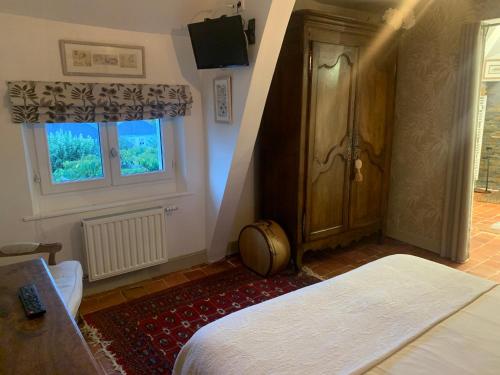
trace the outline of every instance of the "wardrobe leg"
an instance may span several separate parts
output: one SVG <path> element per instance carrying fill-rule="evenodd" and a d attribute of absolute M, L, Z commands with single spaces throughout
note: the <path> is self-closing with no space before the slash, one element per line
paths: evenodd
<path fill-rule="evenodd" d="M 300 272 L 302 268 L 303 264 L 302 265 L 303 251 L 302 249 L 297 249 L 296 251 L 296 255 L 294 261 L 295 266 L 295 270 L 296 272 Z"/>

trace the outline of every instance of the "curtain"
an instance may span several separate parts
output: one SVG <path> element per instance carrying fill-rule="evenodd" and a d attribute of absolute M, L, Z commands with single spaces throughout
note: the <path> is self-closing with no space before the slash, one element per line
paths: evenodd
<path fill-rule="evenodd" d="M 189 86 L 183 85 L 141 84 L 96 83 L 51 82 L 29 81 L 7 82 L 9 96 L 11 104 L 11 115 L 13 123 L 51 123 L 74 122 L 105 122 L 124 121 L 182 116 L 189 115 L 192 104 L 192 98 Z"/>
<path fill-rule="evenodd" d="M 451 130 L 446 197 L 444 212 L 444 221 L 441 248 L 441 255 L 457 262 L 465 262 L 469 256 L 468 249 L 469 245 L 471 212 L 473 193 L 473 176 L 475 133 L 480 79 L 480 70 L 482 58 L 482 43 L 479 23 L 463 25 L 461 32 L 461 41 L 459 53 L 459 60 L 453 126 Z"/>

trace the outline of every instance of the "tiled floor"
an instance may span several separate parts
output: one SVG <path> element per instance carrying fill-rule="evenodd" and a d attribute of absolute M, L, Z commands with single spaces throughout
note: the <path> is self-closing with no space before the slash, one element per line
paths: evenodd
<path fill-rule="evenodd" d="M 126 286 L 117 289 L 83 298 L 83 300 L 79 310 L 81 315 L 90 313 L 125 302 L 175 286 L 241 265 L 240 259 L 236 257 L 232 257 L 224 261 L 208 265 L 201 265 L 182 271 L 171 273 L 157 278 Z"/>
<path fill-rule="evenodd" d="M 491 225 L 500 221 L 500 204 L 494 203 L 479 202 L 477 199 L 481 193 L 475 193 L 475 199 L 473 204 L 470 249 L 470 259 L 468 263 L 475 265 L 470 271 L 484 277 L 488 277 L 500 282 L 500 233 L 492 229 Z"/>
<path fill-rule="evenodd" d="M 484 231 L 483 224 L 495 217 L 499 220 L 499 205 L 484 203 L 475 203 L 474 210 L 471 244 L 471 257 L 469 261 L 463 264 L 458 264 L 442 258 L 429 251 L 391 239 L 386 239 L 384 244 L 378 244 L 374 239 L 369 238 L 347 248 L 334 250 L 330 249 L 306 253 L 303 264 L 316 274 L 323 278 L 330 278 L 349 271 L 364 264 L 385 256 L 398 253 L 410 254 L 428 259 L 473 274 L 496 281 L 500 283 L 500 236 Z M 165 276 L 120 288 L 109 292 L 84 298 L 80 310 L 82 315 L 102 309 L 159 291 L 240 265 L 239 257 L 232 257 L 224 261 L 215 264 L 198 266 L 187 270 L 169 274 Z M 97 347 L 90 345 L 93 353 L 107 374 L 117 374 L 111 363 Z"/>

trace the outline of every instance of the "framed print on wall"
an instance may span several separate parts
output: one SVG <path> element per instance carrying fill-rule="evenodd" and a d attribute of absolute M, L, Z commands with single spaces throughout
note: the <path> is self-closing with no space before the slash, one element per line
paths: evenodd
<path fill-rule="evenodd" d="M 59 40 L 63 75 L 94 76 L 121 77 L 126 77 L 145 78 L 145 51 L 143 46 L 135 46 L 76 41 L 64 40 Z"/>
<path fill-rule="evenodd" d="M 215 115 L 215 121 L 223 123 L 231 123 L 232 119 L 232 108 L 231 77 L 227 76 L 214 79 L 214 93 Z"/>
<path fill-rule="evenodd" d="M 500 60 L 498 59 L 492 59 L 484 61 L 484 64 L 483 81 L 500 81 Z"/>

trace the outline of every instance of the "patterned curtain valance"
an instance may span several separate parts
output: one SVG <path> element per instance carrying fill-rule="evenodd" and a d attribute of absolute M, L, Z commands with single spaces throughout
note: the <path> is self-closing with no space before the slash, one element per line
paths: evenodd
<path fill-rule="evenodd" d="M 8 83 L 8 92 L 12 107 L 12 122 L 17 123 L 51 123 L 74 122 L 103 122 L 126 121 L 167 117 L 185 116 L 190 114 L 193 99 L 188 85 L 141 84 L 93 83 L 13 81 Z"/>

